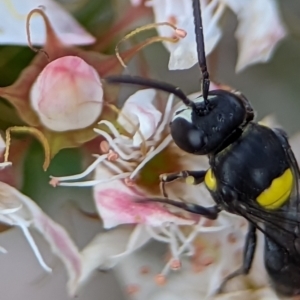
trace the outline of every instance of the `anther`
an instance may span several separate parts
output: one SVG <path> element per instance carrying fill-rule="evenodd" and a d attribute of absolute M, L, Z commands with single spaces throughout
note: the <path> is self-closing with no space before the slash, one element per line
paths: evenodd
<path fill-rule="evenodd" d="M 140 269 L 140 274 L 145 275 L 150 273 L 150 268 L 147 266 L 142 266 Z"/>
<path fill-rule="evenodd" d="M 110 149 L 108 152 L 107 159 L 110 161 L 115 161 L 119 158 L 119 154 L 114 151 Z"/>
<path fill-rule="evenodd" d="M 187 32 L 183 29 L 177 28 L 176 30 L 175 28 L 175 33 L 177 37 L 181 38 L 185 38 L 187 34 Z"/>
<path fill-rule="evenodd" d="M 59 180 L 55 178 L 51 178 L 51 180 L 49 182 L 50 185 L 54 187 L 57 187 L 58 183 L 59 185 Z"/>
<path fill-rule="evenodd" d="M 140 289 L 141 288 L 137 285 L 133 284 L 129 285 L 128 285 L 126 289 L 127 294 L 130 295 L 135 295 Z"/>
<path fill-rule="evenodd" d="M 131 187 L 135 186 L 135 181 L 131 179 L 128 177 L 124 179 L 124 183 L 129 187 Z"/>
<path fill-rule="evenodd" d="M 166 278 L 163 274 L 159 274 L 155 276 L 155 281 L 157 285 L 162 286 L 166 284 Z"/>
<path fill-rule="evenodd" d="M 176 259 L 172 259 L 170 266 L 170 268 L 174 271 L 176 271 L 180 269 L 181 268 L 181 264 L 180 260 Z"/>
<path fill-rule="evenodd" d="M 167 179 L 167 175 L 165 174 L 161 174 L 159 177 L 160 181 L 161 181 L 165 182 Z"/>
<path fill-rule="evenodd" d="M 110 148 L 109 143 L 105 140 L 104 140 L 100 142 L 100 149 L 101 153 L 105 154 L 109 152 Z"/>

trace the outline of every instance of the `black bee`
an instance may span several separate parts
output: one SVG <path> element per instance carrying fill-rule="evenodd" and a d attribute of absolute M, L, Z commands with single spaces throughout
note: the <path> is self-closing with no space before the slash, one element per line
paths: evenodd
<path fill-rule="evenodd" d="M 197 155 L 208 155 L 210 168 L 206 170 L 192 171 L 187 170 L 172 174 L 165 174 L 160 177 L 163 183 L 179 179 L 187 179 L 194 184 L 200 184 L 204 182 L 216 204 L 212 207 L 208 207 L 176 201 L 165 198 L 154 198 L 145 200 L 166 203 L 203 216 L 209 219 L 216 219 L 220 211 L 224 210 L 243 217 L 249 221 L 248 231 L 244 248 L 244 256 L 243 265 L 224 279 L 219 291 L 223 289 L 227 281 L 239 275 L 247 274 L 251 268 L 256 246 L 256 231 L 259 230 L 265 234 L 265 250 L 264 262 L 272 285 L 276 292 L 285 296 L 300 295 L 300 248 L 299 185 L 299 167 L 289 144 L 287 135 L 282 129 L 272 129 L 254 121 L 254 111 L 246 97 L 237 91 L 216 90 L 209 91 L 210 81 L 206 63 L 200 5 L 199 0 L 193 0 L 193 6 L 197 47 L 198 59 L 202 75 L 202 96 L 192 101 L 178 88 L 166 83 L 130 76 L 117 76 L 105 78 L 109 83 L 124 83 L 140 85 L 159 89 L 174 94 L 183 101 L 183 106 L 177 110 L 170 125 L 171 134 L 178 147 L 187 152 Z"/>

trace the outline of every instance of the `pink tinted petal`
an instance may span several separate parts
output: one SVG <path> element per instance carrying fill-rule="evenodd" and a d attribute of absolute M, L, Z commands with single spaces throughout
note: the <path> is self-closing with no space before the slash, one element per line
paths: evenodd
<path fill-rule="evenodd" d="M 1 30 L 0 39 L 0 44 L 8 44 L 23 45 L 27 46 L 28 44 L 25 28 L 27 14 L 32 10 L 41 6 L 43 7 L 53 26 L 54 31 L 56 32 L 58 36 L 65 44 L 82 45 L 94 43 L 95 38 L 83 29 L 73 17 L 60 6 L 56 1 L 50 0 L 28 0 L 24 1 L 16 0 L 0 1 Z M 46 42 L 45 30 L 43 22 L 40 17 L 32 17 L 30 29 L 33 44 L 42 45 Z"/>
<path fill-rule="evenodd" d="M 98 235 L 85 247 L 81 253 L 82 259 L 82 274 L 78 284 L 80 285 L 86 281 L 94 270 L 98 268 L 103 269 L 113 268 L 124 256 L 134 251 L 144 245 L 149 239 L 149 237 L 144 230 L 140 230 L 139 226 L 134 227 L 132 226 L 123 226 L 112 230 L 107 231 Z M 136 234 L 137 231 L 144 234 Z M 74 294 L 75 290 L 71 293 Z"/>
<path fill-rule="evenodd" d="M 53 253 L 59 257 L 65 265 L 69 274 L 70 279 L 68 285 L 73 286 L 80 276 L 81 270 L 81 259 L 78 250 L 64 228 L 52 220 L 29 198 L 14 188 L 0 181 L 0 191 L 3 196 L 4 193 L 6 201 L 12 201 L 22 206 L 22 208 L 13 213 L 18 218 L 23 220 L 24 223 L 29 223 L 40 232 L 50 245 Z M 2 216 L 1 220 L 4 220 Z"/>
<path fill-rule="evenodd" d="M 133 133 L 134 127 L 133 125 L 139 125 L 140 134 L 136 131 L 133 138 L 133 145 L 138 146 L 141 144 L 142 140 L 140 133 L 143 135 L 144 139 L 146 140 L 152 136 L 155 132 L 157 128 L 158 124 L 161 119 L 162 113 L 152 104 L 155 99 L 156 93 L 155 89 L 145 89 L 137 92 L 128 98 L 123 107 L 118 119 L 119 123 L 130 132 Z M 131 123 L 127 121 L 130 119 Z"/>
<path fill-rule="evenodd" d="M 72 286 L 69 294 L 74 295 L 79 287 L 88 279 L 92 272 L 99 268 L 102 269 L 108 269 L 113 267 L 125 256 L 133 252 L 143 246 L 147 242 L 149 241 L 150 237 L 143 225 L 134 226 L 122 226 L 99 234 L 81 251 L 82 265 L 82 269 L 81 276 L 76 285 Z"/>
<path fill-rule="evenodd" d="M 56 131 L 64 131 L 84 128 L 92 124 L 98 117 L 102 111 L 103 101 L 103 91 L 99 76 L 94 68 L 86 63 L 84 60 L 76 56 L 65 56 L 50 62 L 42 71 L 33 85 L 30 96 L 31 104 L 39 116 L 42 123 L 50 129 Z"/>
<path fill-rule="evenodd" d="M 104 228 L 111 228 L 123 224 L 145 224 L 153 226 L 159 226 L 166 222 L 173 222 L 179 225 L 187 225 L 194 224 L 194 221 L 181 217 L 175 215 L 169 212 L 168 210 L 157 203 L 138 203 L 134 202 L 135 199 L 139 198 L 148 197 L 145 195 L 140 193 L 133 187 L 126 186 L 122 180 L 113 180 L 97 185 L 94 189 L 94 201 L 99 214 L 104 222 Z M 108 179 L 115 175 L 103 166 L 99 166 L 96 170 L 95 179 L 99 180 Z"/>
<path fill-rule="evenodd" d="M 171 213 L 160 205 L 156 203 L 138 203 L 134 202 L 135 198 L 140 197 L 139 195 L 134 193 L 128 189 L 128 192 L 122 191 L 117 186 L 123 183 L 115 182 L 115 189 L 106 189 L 98 190 L 95 194 L 95 200 L 97 208 L 103 220 L 105 228 L 111 228 L 123 224 L 147 224 L 151 226 L 160 226 L 164 223 L 169 222 L 173 222 L 180 225 L 190 225 L 194 224 L 194 221 L 179 217 Z"/>
<path fill-rule="evenodd" d="M 286 30 L 280 16 L 276 1 L 274 0 L 267 0 L 263 1 L 259 0 L 221 0 L 224 2 L 236 13 L 239 23 L 236 33 L 236 37 L 238 41 L 239 51 L 238 62 L 235 70 L 239 71 L 252 64 L 260 62 L 266 62 L 271 58 L 278 43 L 281 40 L 286 36 Z"/>
<path fill-rule="evenodd" d="M 68 234 L 63 227 L 51 220 L 47 215 L 41 211 L 35 215 L 34 220 L 33 226 L 41 233 L 50 245 L 52 252 L 60 258 L 64 264 L 68 272 L 69 276 L 69 280 L 68 284 L 69 290 L 76 283 L 81 273 L 81 258 L 76 247 Z"/>

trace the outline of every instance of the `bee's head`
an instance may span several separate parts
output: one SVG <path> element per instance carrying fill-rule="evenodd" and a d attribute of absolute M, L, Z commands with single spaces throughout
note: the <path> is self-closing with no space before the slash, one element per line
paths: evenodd
<path fill-rule="evenodd" d="M 186 152 L 201 155 L 205 155 L 213 152 L 237 129 L 242 127 L 253 118 L 253 111 L 248 101 L 243 96 L 223 90 L 216 90 L 208 93 L 207 102 L 201 96 L 193 101 L 193 105 L 183 105 L 176 111 L 170 124 L 171 132 L 173 139 L 177 146 Z"/>

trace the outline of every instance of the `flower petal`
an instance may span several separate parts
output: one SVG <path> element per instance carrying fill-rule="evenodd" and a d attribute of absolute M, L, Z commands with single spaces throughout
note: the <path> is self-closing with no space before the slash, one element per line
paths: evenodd
<path fill-rule="evenodd" d="M 123 107 L 120 116 L 119 114 L 118 122 L 131 133 L 134 133 L 133 142 L 133 146 L 137 147 L 142 143 L 142 139 L 141 134 L 142 134 L 145 140 L 149 139 L 155 132 L 157 128 L 158 124 L 161 119 L 162 113 L 152 104 L 155 99 L 156 93 L 155 89 L 146 89 L 138 91 L 128 98 Z M 135 126 L 139 125 L 139 132 L 137 132 Z"/>
<path fill-rule="evenodd" d="M 25 28 L 27 15 L 31 10 L 41 6 L 43 7 L 51 22 L 55 31 L 60 39 L 66 44 L 81 45 L 90 44 L 95 42 L 95 38 L 87 32 L 78 24 L 76 20 L 57 3 L 51 0 L 28 0 L 24 1 L 14 0 L 0 1 L 1 30 L 0 39 L 0 44 L 28 45 L 28 43 Z M 42 45 L 45 43 L 46 37 L 43 23 L 41 18 L 37 17 L 38 18 L 33 17 L 31 21 L 30 31 L 33 43 L 38 45 Z"/>
<path fill-rule="evenodd" d="M 110 260 L 111 256 L 121 253 L 125 251 L 127 242 L 132 231 L 132 227 L 117 227 L 119 228 L 102 233 L 98 234 L 81 252 L 82 264 L 82 272 L 80 278 L 73 286 L 69 286 L 70 295 L 74 295 L 79 286 L 85 282 L 89 277 L 93 271 L 97 269 L 97 268 L 106 269 L 113 267 L 116 264 Z"/>
<path fill-rule="evenodd" d="M 151 226 L 160 226 L 164 223 L 169 222 L 173 222 L 179 225 L 189 225 L 194 224 L 194 221 L 176 215 L 171 213 L 166 209 L 157 203 L 138 203 L 134 202 L 135 199 L 145 197 L 145 196 L 133 188 L 128 187 L 120 179 L 97 185 L 94 189 L 94 198 L 97 209 L 104 222 L 104 228 L 111 228 L 121 224 L 147 224 Z M 109 178 L 113 175 L 101 165 L 96 170 L 96 179 L 105 179 Z"/>
<path fill-rule="evenodd" d="M 236 67 L 236 71 L 241 71 L 246 67 L 255 63 L 268 61 L 272 56 L 279 41 L 283 39 L 286 35 L 286 30 L 280 16 L 276 1 L 272 0 L 267 0 L 263 1 L 259 0 L 221 0 L 232 9 L 237 16 L 239 22 L 237 30 L 235 34 L 238 41 L 239 53 L 238 59 Z"/>
<path fill-rule="evenodd" d="M 98 234 L 83 250 L 81 253 L 82 261 L 82 272 L 80 280 L 78 282 L 78 286 L 74 286 L 70 292 L 71 295 L 75 295 L 76 289 L 88 279 L 92 272 L 98 268 L 103 269 L 108 269 L 114 267 L 118 263 L 120 259 L 141 247 L 150 239 L 150 237 L 141 224 L 134 227 L 130 226 L 124 226 Z"/>
<path fill-rule="evenodd" d="M 76 56 L 64 56 L 49 63 L 42 71 L 33 85 L 31 91 L 30 99 L 33 107 L 38 114 L 43 124 L 50 129 L 54 131 L 61 131 L 74 130 L 87 127 L 95 122 L 101 113 L 103 104 L 103 91 L 99 76 L 94 68 L 86 63 L 84 60 Z"/>
<path fill-rule="evenodd" d="M 9 215 L 1 216 L 1 221 L 9 224 L 10 225 L 17 225 L 22 224 L 27 227 L 32 226 L 38 230 L 44 237 L 50 245 L 53 253 L 59 257 L 65 265 L 70 275 L 69 286 L 73 286 L 80 276 L 81 268 L 81 262 L 79 252 L 68 234 L 63 227 L 56 223 L 51 219 L 29 198 L 14 188 L 0 181 L 1 204 L 4 206 L 8 203 L 14 203 L 23 207 Z M 10 222 L 15 220 L 19 220 L 19 223 Z M 35 246 L 31 244 L 32 247 Z"/>
<path fill-rule="evenodd" d="M 105 55 L 92 51 L 66 46 L 57 37 L 47 16 L 42 9 L 35 9 L 32 18 L 38 13 L 43 19 L 47 34 L 47 40 L 43 49 L 48 55 L 48 60 L 44 52 L 39 52 L 28 67 L 24 69 L 15 83 L 6 87 L 0 87 L 0 97 L 4 98 L 12 104 L 17 111 L 21 119 L 27 124 L 33 127 L 43 127 L 36 113 L 32 108 L 30 102 L 30 91 L 32 86 L 37 79 L 39 75 L 49 62 L 64 56 L 78 56 L 97 71 L 100 77 L 103 77 L 121 72 L 122 66 L 115 55 Z M 71 147 L 77 147 L 82 144 L 95 138 L 96 134 L 93 129 L 98 121 L 86 128 L 64 132 L 56 132 L 42 128 L 51 148 L 51 153 L 53 157 L 60 149 Z M 103 83 L 105 101 L 112 104 L 116 101 L 118 92 L 118 87 Z M 139 44 L 120 54 L 126 64 L 135 54 L 139 49 Z M 115 118 L 115 112 L 106 106 L 105 115 L 107 119 Z"/>
<path fill-rule="evenodd" d="M 184 28 L 188 35 L 174 44 L 168 43 L 163 43 L 170 53 L 169 68 L 171 70 L 191 68 L 198 60 L 196 49 L 197 50 L 192 7 L 190 1 L 180 0 L 153 0 L 151 3 L 152 5 L 156 22 L 168 22 L 172 23 L 179 28 Z M 209 4 L 205 1 L 201 0 L 203 25 L 205 42 L 205 50 L 207 55 L 211 53 L 220 39 L 222 34 L 218 24 L 219 19 L 223 13 L 224 9 L 224 5 L 215 0 L 210 2 Z M 165 36 L 169 37 L 173 35 L 173 31 L 166 27 L 157 27 L 160 36 Z"/>

